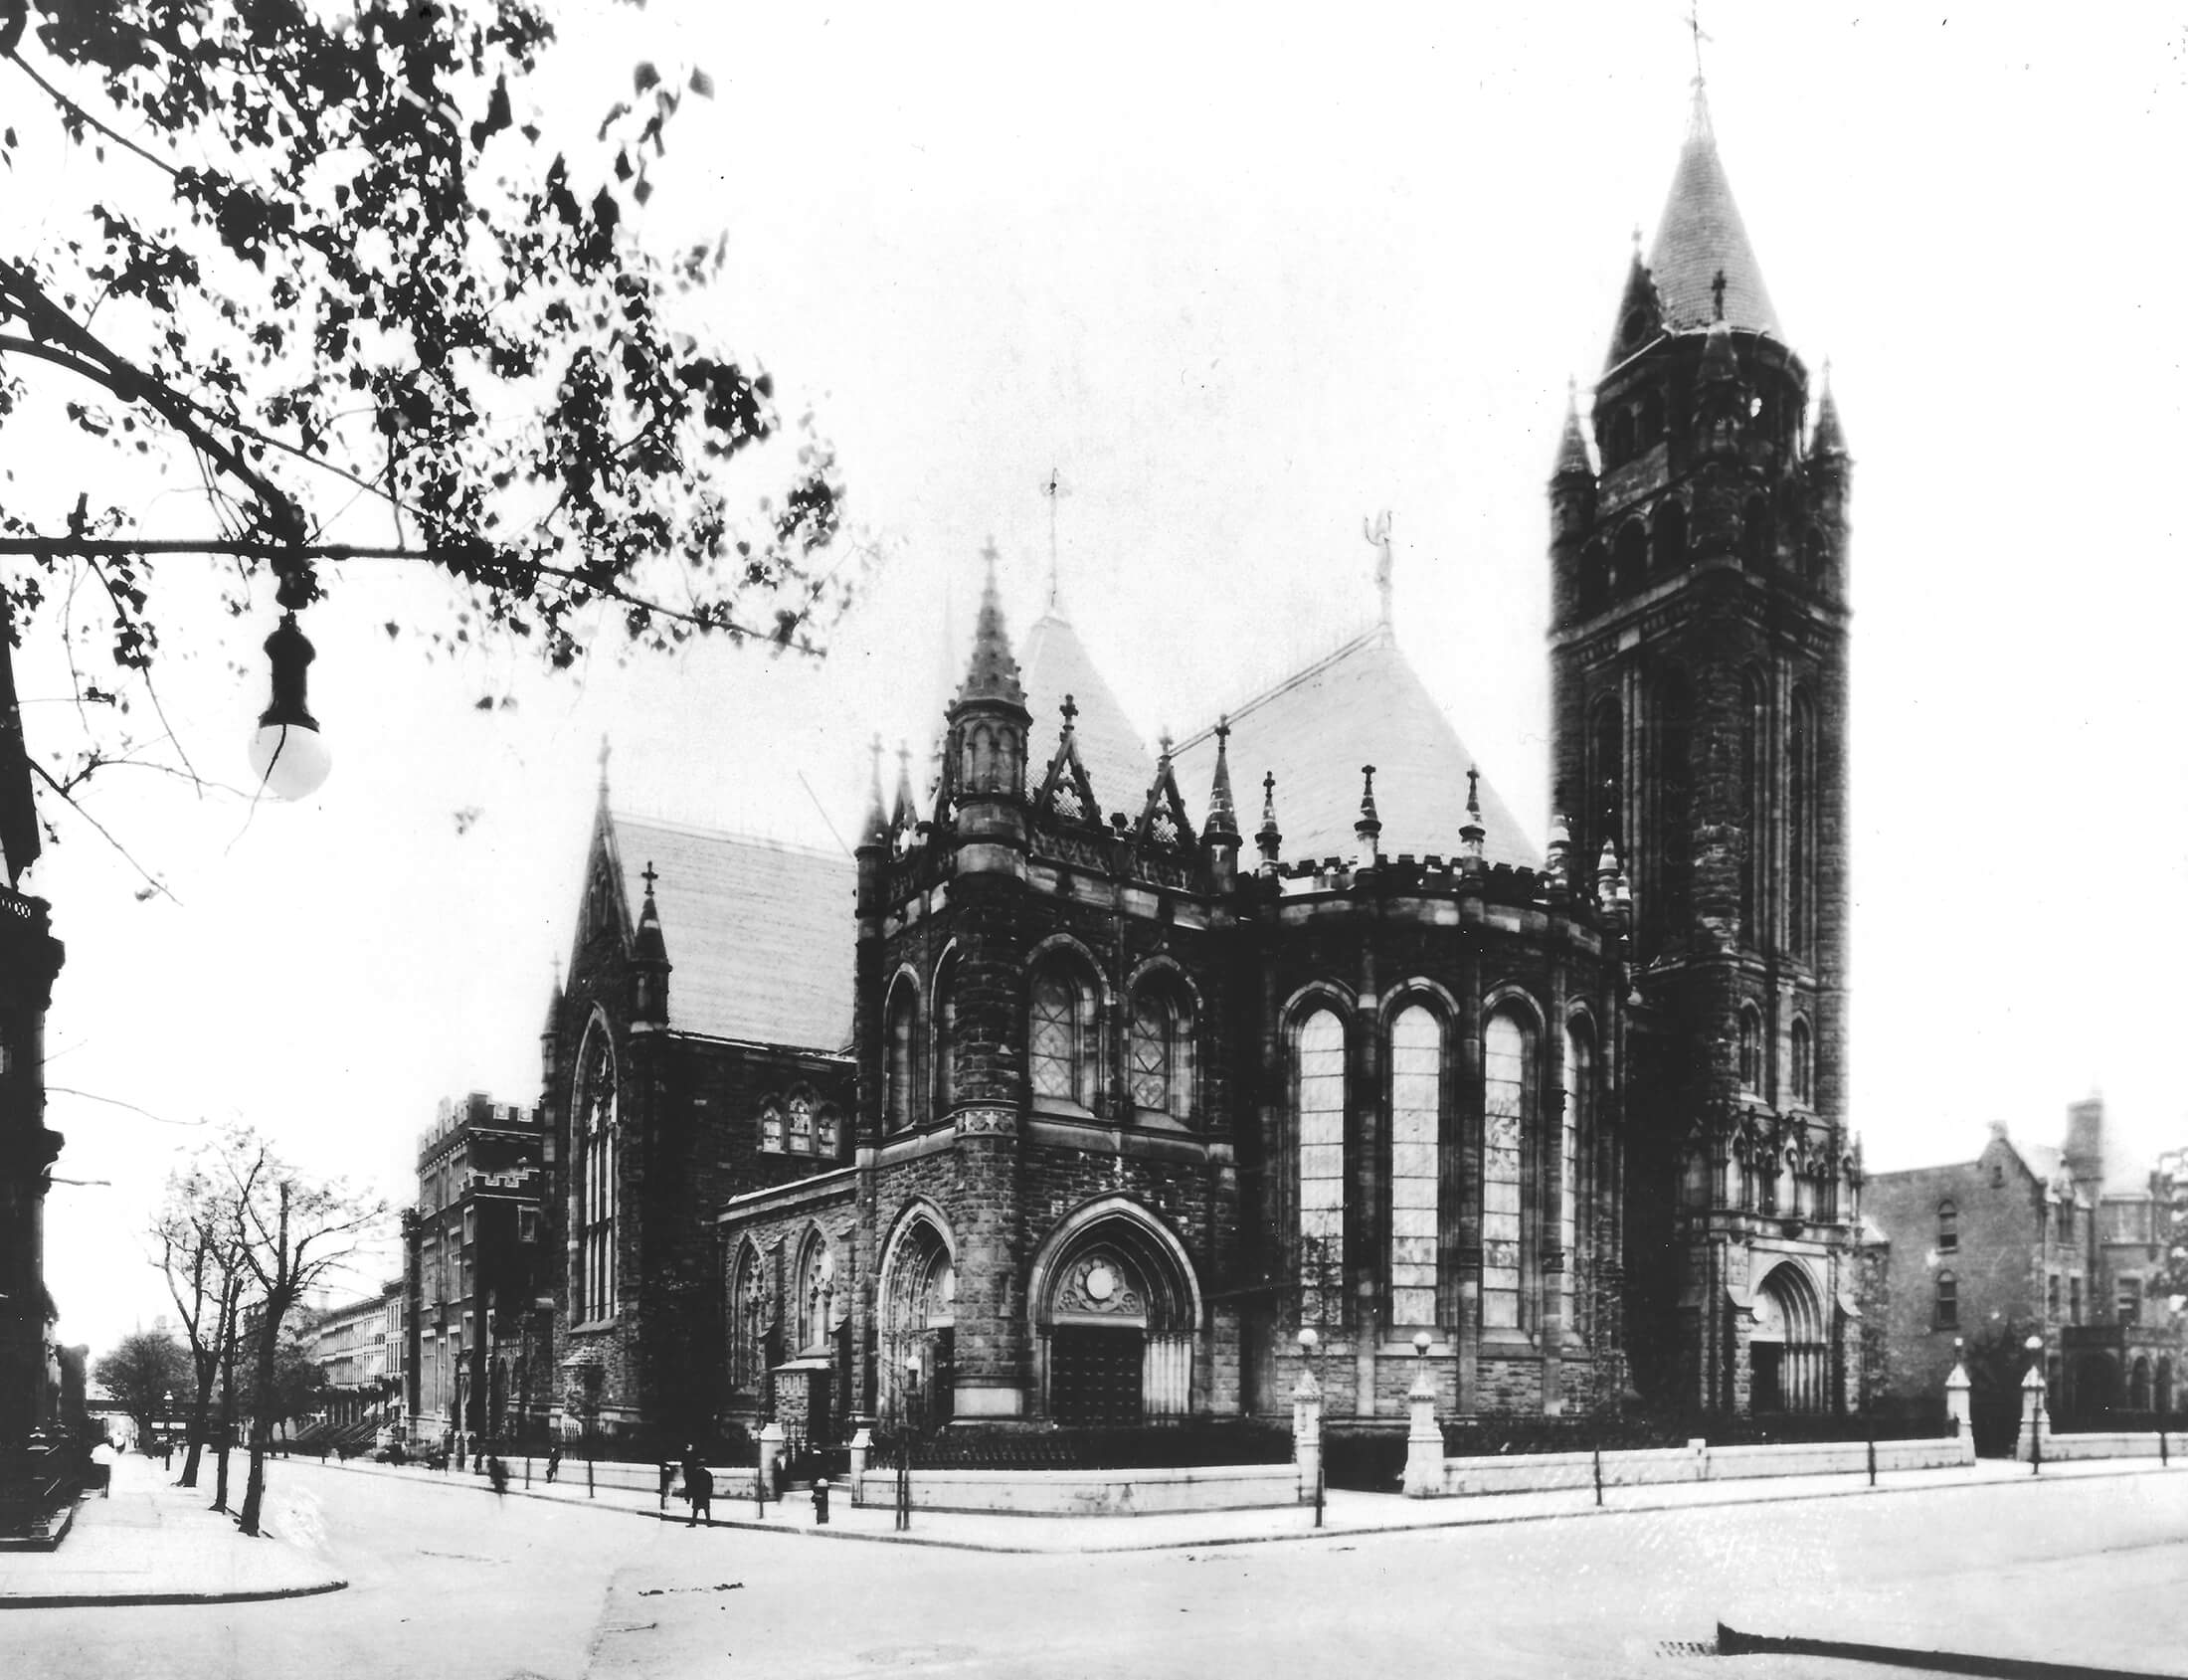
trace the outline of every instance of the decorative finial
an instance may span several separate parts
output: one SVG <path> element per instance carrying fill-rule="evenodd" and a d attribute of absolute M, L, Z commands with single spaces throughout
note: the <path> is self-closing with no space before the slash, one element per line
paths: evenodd
<path fill-rule="evenodd" d="M 1715 319 L 1721 321 L 1725 319 L 1725 294 L 1728 282 L 1725 270 L 1721 267 L 1717 271 L 1711 282 L 1711 289 L 1714 301 Z"/>
<path fill-rule="evenodd" d="M 1048 499 L 1049 511 L 1050 563 L 1047 607 L 1050 614 L 1059 614 L 1060 594 L 1057 528 L 1057 504 L 1068 491 L 1061 483 L 1059 469 L 1052 466 L 1051 475 L 1044 485 L 1042 492 Z"/>
<path fill-rule="evenodd" d="M 1207 821 L 1203 831 L 1203 839 L 1223 840 L 1235 844 L 1239 838 L 1227 759 L 1227 741 L 1230 732 L 1227 713 L 1219 718 L 1213 732 L 1216 742 L 1215 761 L 1211 775 Z"/>
<path fill-rule="evenodd" d="M 994 536 L 990 533 L 981 551 L 981 556 L 986 561 L 991 580 L 1000 561 L 1000 554 Z"/>
<path fill-rule="evenodd" d="M 1644 231 L 1641 225 L 1637 220 L 1631 231 L 1634 264 L 1639 265 L 1642 261 L 1642 256 L 1644 237 Z"/>
<path fill-rule="evenodd" d="M 1276 780 L 1272 770 L 1264 776 L 1264 802 L 1260 829 L 1255 836 L 1264 873 L 1272 873 L 1276 870 L 1281 844 L 1281 838 L 1274 807 L 1274 789 Z"/>
<path fill-rule="evenodd" d="M 1702 57 L 1702 42 L 1715 40 L 1702 29 L 1699 20 L 1699 0 L 1692 0 L 1685 21 L 1691 32 L 1695 68 L 1694 83 L 1698 89 L 1705 81 Z"/>
<path fill-rule="evenodd" d="M 1226 741 L 1231 731 L 1227 713 L 1220 715 L 1213 731 L 1219 742 Z"/>
<path fill-rule="evenodd" d="M 1483 866 L 1486 830 L 1482 820 L 1478 794 L 1479 768 L 1469 767 L 1468 774 L 1467 817 L 1460 830 L 1462 857 L 1470 870 L 1477 870 Z"/>
<path fill-rule="evenodd" d="M 1466 808 L 1471 816 L 1478 819 L 1481 813 L 1478 794 L 1479 774 L 1478 767 L 1470 766 L 1467 773 L 1469 788 Z"/>
<path fill-rule="evenodd" d="M 1167 725 L 1161 732 L 1158 739 L 1160 759 L 1166 765 L 1173 757 L 1174 737 Z"/>
<path fill-rule="evenodd" d="M 649 901 L 653 896 L 654 884 L 658 877 L 649 857 L 644 869 L 639 874 L 644 883 L 645 895 Z"/>
<path fill-rule="evenodd" d="M 1364 789 L 1356 826 L 1356 835 L 1360 842 L 1364 866 L 1373 863 L 1377 855 L 1380 824 L 1374 799 L 1372 781 L 1375 771 L 1373 764 L 1363 765 Z"/>
<path fill-rule="evenodd" d="M 1372 520 L 1364 518 L 1364 535 L 1369 544 L 1378 550 L 1375 573 L 1375 583 L 1379 600 L 1379 624 L 1386 629 L 1391 625 L 1392 575 L 1391 512 L 1385 508 Z"/>
<path fill-rule="evenodd" d="M 1067 692 L 1060 707 L 1065 733 L 1073 730 L 1077 714 L 1079 709 L 1076 705 L 1074 696 Z"/>

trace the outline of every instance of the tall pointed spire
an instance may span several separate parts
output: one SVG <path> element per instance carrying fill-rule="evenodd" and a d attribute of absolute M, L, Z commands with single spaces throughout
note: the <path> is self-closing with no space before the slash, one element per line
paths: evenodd
<path fill-rule="evenodd" d="M 1226 713 L 1215 725 L 1217 747 L 1203 834 L 1203 839 L 1226 839 L 1234 842 L 1240 839 L 1227 760 L 1227 740 L 1231 730 Z"/>
<path fill-rule="evenodd" d="M 1279 858 L 1282 839 L 1274 806 L 1275 777 L 1273 771 L 1264 774 L 1264 801 L 1260 827 L 1255 836 L 1263 873 L 1274 872 Z"/>
<path fill-rule="evenodd" d="M 861 828 L 861 844 L 887 844 L 889 822 L 880 779 L 880 764 L 883 747 L 881 736 L 877 731 L 870 742 L 871 765 L 870 784 L 866 813 Z"/>
<path fill-rule="evenodd" d="M 1024 698 L 1019 672 L 1004 627 L 997 578 L 998 553 L 992 537 L 983 551 L 986 575 L 969 666 L 952 710 L 974 700 L 999 700 L 1022 706 Z"/>
<path fill-rule="evenodd" d="M 1815 457 L 1845 457 L 1847 453 L 1845 437 L 1830 379 L 1830 364 L 1826 359 L 1823 369 L 1822 389 L 1817 420 L 1811 444 L 1811 455 Z"/>
<path fill-rule="evenodd" d="M 1568 400 L 1552 481 L 1576 477 L 1593 478 L 1593 473 L 1578 414 L 1576 383 L 1568 376 Z"/>
<path fill-rule="evenodd" d="M 1681 155 L 1647 266 L 1662 306 L 1664 325 L 1672 331 L 1699 330 L 1720 317 L 1736 329 L 1783 337 L 1719 153 L 1704 87 L 1698 76 Z M 1712 283 L 1723 275 L 1721 292 Z"/>

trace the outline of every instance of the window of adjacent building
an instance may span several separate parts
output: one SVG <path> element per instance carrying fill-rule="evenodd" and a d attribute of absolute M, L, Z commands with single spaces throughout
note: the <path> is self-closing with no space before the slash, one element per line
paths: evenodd
<path fill-rule="evenodd" d="M 802 1093 L 793 1096 L 790 1101 L 787 1146 L 791 1153 L 812 1154 L 814 1147 L 813 1105 L 810 1097 Z"/>
<path fill-rule="evenodd" d="M 760 1138 L 762 1152 L 779 1153 L 785 1149 L 785 1123 L 783 1110 L 778 1102 L 772 1098 L 763 1104 L 760 1117 Z"/>
<path fill-rule="evenodd" d="M 576 1288 L 572 1293 L 586 1322 L 606 1318 L 614 1312 L 616 1297 L 615 1253 L 618 1094 L 617 1070 L 606 1025 L 596 1020 L 581 1048 L 572 1112 L 578 1137 L 576 1202 L 579 1217 Z"/>
<path fill-rule="evenodd" d="M 2060 1246 L 2071 1247 L 2075 1240 L 2075 1211 L 2071 1202 L 2060 1204 L 2056 1225 Z"/>
<path fill-rule="evenodd" d="M 884 1124 L 891 1131 L 900 1131 L 913 1125 L 915 1093 L 914 1065 L 917 1036 L 917 1014 L 916 993 L 908 980 L 900 980 L 891 995 L 887 1020 Z"/>
<path fill-rule="evenodd" d="M 1344 1167 L 1346 1060 L 1344 1024 L 1334 1011 L 1317 1008 L 1302 1023 L 1297 1034 L 1294 1102 L 1297 1121 L 1302 1321 L 1317 1322 L 1342 1310 L 1345 1193 Z"/>
<path fill-rule="evenodd" d="M 1940 1329 L 1955 1329 L 1958 1324 L 1957 1282 L 1955 1274 L 1950 1269 L 1938 1272 L 1935 1283 L 1935 1328 Z"/>
<path fill-rule="evenodd" d="M 1394 1325 L 1431 1325 L 1437 1322 L 1436 1301 L 1438 1231 L 1439 1145 L 1441 1126 L 1442 1027 L 1429 1008 L 1416 1004 L 1402 1010 L 1392 1023 L 1390 1038 L 1391 1092 L 1391 1205 L 1389 1246 L 1390 1322 Z"/>
<path fill-rule="evenodd" d="M 2079 1276 L 2071 1276 L 2069 1280 L 2069 1323 L 2079 1325 L 2083 1320 L 2083 1279 Z"/>
<path fill-rule="evenodd" d="M 816 1114 L 816 1152 L 824 1158 L 833 1160 L 839 1154 L 841 1137 L 840 1116 L 833 1105 L 823 1104 Z"/>
<path fill-rule="evenodd" d="M 1948 1200 L 1940 1203 L 1937 1209 L 1937 1229 L 1936 1248 L 1941 1253 L 1955 1252 L 1958 1245 L 1956 1204 Z"/>
<path fill-rule="evenodd" d="M 1169 976 L 1155 975 L 1143 982 L 1135 995 L 1130 1047 L 1132 1098 L 1135 1108 L 1185 1119 L 1190 1116 L 1192 1091 L 1192 1042 L 1190 1002 Z"/>
<path fill-rule="evenodd" d="M 1535 1076 L 1532 1036 L 1524 1023 L 1511 1011 L 1498 1011 L 1489 1022 L 1484 1043 L 1484 1131 L 1482 1177 L 1482 1323 L 1485 1328 L 1517 1328 L 1521 1326 L 1523 1130 Z"/>
<path fill-rule="evenodd" d="M 1741 1008 L 1738 1025 L 1738 1072 L 1741 1089 L 1749 1093 L 1759 1091 L 1762 1077 L 1761 1024 L 1758 1012 L 1751 1005 Z"/>
<path fill-rule="evenodd" d="M 2119 1279 L 2116 1286 L 2115 1303 L 2117 1322 L 2122 1325 L 2133 1325 L 2138 1322 L 2142 1295 L 2141 1280 L 2134 1276 L 2124 1276 Z"/>
<path fill-rule="evenodd" d="M 1790 1031 L 1791 1095 L 1793 1102 L 1810 1106 L 1813 1101 L 1813 1052 L 1811 1031 L 1805 1020 L 1796 1018 Z"/>
<path fill-rule="evenodd" d="M 2048 1319 L 2057 1320 L 2061 1305 L 2061 1279 L 2058 1273 L 2050 1273 L 2047 1278 L 2046 1299 L 2046 1313 Z"/>

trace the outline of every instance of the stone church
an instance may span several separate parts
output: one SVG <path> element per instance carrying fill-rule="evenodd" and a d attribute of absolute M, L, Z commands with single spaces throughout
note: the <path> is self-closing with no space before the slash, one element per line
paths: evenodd
<path fill-rule="evenodd" d="M 1655 245 L 1634 259 L 1587 414 L 1570 407 L 1549 485 L 1553 771 L 1560 798 L 1537 852 L 1382 621 L 1190 737 L 1148 750 L 1056 603 L 1014 641 L 991 573 L 969 664 L 945 714 L 937 785 L 875 784 L 853 860 L 638 821 L 601 804 L 576 954 L 549 1018 L 545 1077 L 560 1188 L 557 1357 L 592 1381 L 610 1426 L 682 1430 L 773 1416 L 807 1439 L 840 1439 L 853 1415 L 1105 1424 L 1285 1413 L 1302 1358 L 1314 1358 L 1337 1426 L 1400 1426 L 1421 1331 L 1444 1413 L 1575 1414 L 1639 1394 L 1692 1411 L 1837 1411 L 1861 1391 L 1853 1276 L 1861 1168 L 1845 1116 L 1847 457 L 1835 411 L 1783 334 L 1732 198 L 1699 90 Z"/>

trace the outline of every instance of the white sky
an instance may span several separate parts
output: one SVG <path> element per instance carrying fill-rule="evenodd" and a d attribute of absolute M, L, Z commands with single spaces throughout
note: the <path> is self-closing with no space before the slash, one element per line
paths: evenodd
<path fill-rule="evenodd" d="M 1048 469 L 1062 470 L 1061 562 L 1068 613 L 1145 733 L 1193 726 L 1359 627 L 1374 609 L 1363 514 L 1394 510 L 1399 636 L 1505 798 L 1539 838 L 1547 809 L 1546 500 L 1566 377 L 1599 369 L 1637 222 L 1653 233 L 1686 119 L 1691 49 L 1675 3 L 1427 9 L 1338 25 L 1327 8 L 882 10 L 654 5 L 576 18 L 550 85 L 588 127 L 642 53 L 706 67 L 720 91 L 675 126 L 646 232 L 679 243 L 729 230 L 731 264 L 715 317 L 837 442 L 853 514 L 890 556 L 828 661 L 816 667 L 706 647 L 677 662 L 550 677 L 502 650 L 428 664 L 377 628 L 435 586 L 389 566 L 347 580 L 311 615 L 313 700 L 337 767 L 315 801 L 253 814 L 167 781 L 110 779 L 96 807 L 181 899 L 137 902 L 130 875 L 73 816 L 33 877 L 71 951 L 49 1027 L 50 1079 L 178 1119 L 248 1117 L 308 1163 L 407 1201 L 415 1138 L 440 1097 L 476 1087 L 531 1101 L 552 963 L 568 944 L 603 731 L 625 808 L 824 844 L 859 816 L 869 734 L 928 736 L 943 691 L 945 599 L 968 624 L 983 539 L 997 537 L 1011 628 L 1022 635 L 1044 588 Z M 2174 472 L 2184 448 L 2179 161 L 2188 154 L 2188 35 L 2168 9 L 1986 6 L 1974 17 L 1727 3 L 1708 8 L 1710 93 L 1721 148 L 1786 333 L 1813 368 L 1830 354 L 1855 469 L 1853 1111 L 1873 1168 L 1973 1157 L 1991 1118 L 2056 1142 L 2067 1102 L 2100 1086 L 2124 1148 L 2177 1139 L 2172 956 L 2188 933 L 2188 815 L 2172 646 L 2184 601 Z M 67 1339 L 102 1345 L 161 1306 L 140 1233 L 185 1130 L 57 1090 L 65 1177 L 48 1202 L 48 1269 Z M 241 783 L 270 618 L 239 628 L 206 619 L 174 627 L 166 707 L 203 768 Z M 21 672 L 34 751 L 74 740 L 56 670 L 28 656 Z M 100 189 L 82 159 L 40 185 L 63 207 Z"/>

